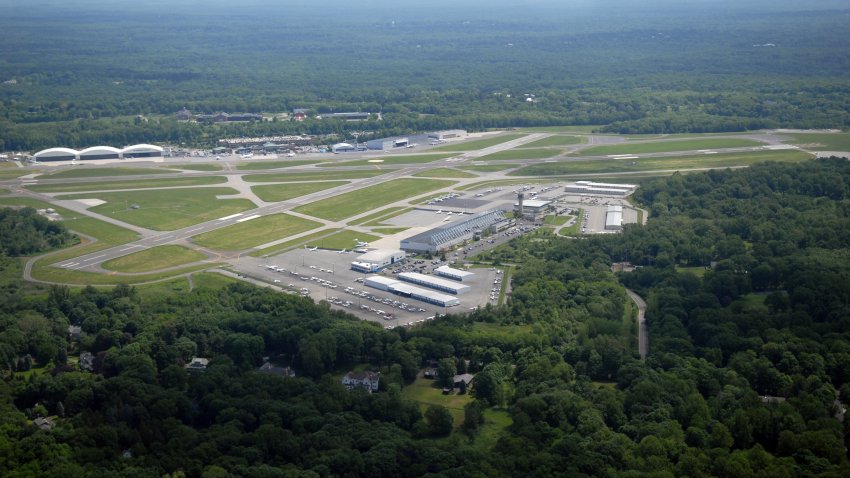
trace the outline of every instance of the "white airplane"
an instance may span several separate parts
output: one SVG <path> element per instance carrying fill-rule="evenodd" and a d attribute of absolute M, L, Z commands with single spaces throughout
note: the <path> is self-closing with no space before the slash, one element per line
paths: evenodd
<path fill-rule="evenodd" d="M 319 248 L 316 246 L 312 248 L 308 248 L 306 244 L 305 246 L 305 250 L 306 249 L 311 252 L 315 251 Z"/>
<path fill-rule="evenodd" d="M 453 212 L 449 211 L 448 213 L 447 211 L 447 216 L 452 216 L 453 214 Z"/>
<path fill-rule="evenodd" d="M 370 245 L 368 244 L 370 243 L 366 242 L 357 241 L 357 247 L 367 247 Z"/>
<path fill-rule="evenodd" d="M 241 157 L 243 159 L 249 159 L 253 157 L 253 153 L 244 153 L 246 154 L 242 154 Z"/>
<path fill-rule="evenodd" d="M 435 213 L 438 214 L 442 214 L 443 211 L 441 210 L 439 210 Z"/>
<path fill-rule="evenodd" d="M 442 222 L 445 222 L 450 220 L 451 219 L 450 217 L 446 217 Z"/>
<path fill-rule="evenodd" d="M 347 250 L 345 249 L 342 250 L 337 252 L 339 254 L 343 254 L 347 253 Z"/>
<path fill-rule="evenodd" d="M 294 157 L 295 155 L 295 153 L 293 152 L 289 152 L 287 155 L 287 157 Z"/>

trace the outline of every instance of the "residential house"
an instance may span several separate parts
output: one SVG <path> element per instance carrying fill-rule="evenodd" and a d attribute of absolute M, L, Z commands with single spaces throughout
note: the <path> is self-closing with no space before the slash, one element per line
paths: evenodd
<path fill-rule="evenodd" d="M 258 372 L 263 373 L 274 375 L 282 377 L 295 377 L 295 372 L 289 367 L 281 367 L 273 365 L 269 362 L 265 362 L 262 366 L 259 367 Z"/>
<path fill-rule="evenodd" d="M 185 369 L 190 372 L 201 372 L 205 371 L 209 363 L 209 359 L 207 358 L 193 357 L 190 363 L 185 365 Z"/>
<path fill-rule="evenodd" d="M 379 387 L 380 373 L 367 371 L 363 372 L 350 372 L 345 375 L 342 380 L 342 384 L 350 390 L 360 387 L 365 389 L 370 392 L 377 392 Z"/>

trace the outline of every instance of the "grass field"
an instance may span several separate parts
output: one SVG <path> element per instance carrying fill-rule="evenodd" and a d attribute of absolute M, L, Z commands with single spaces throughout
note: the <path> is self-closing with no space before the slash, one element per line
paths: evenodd
<path fill-rule="evenodd" d="M 497 410 L 490 408 L 484 410 L 484 422 L 475 436 L 472 446 L 477 450 L 483 453 L 490 451 L 496 445 L 504 430 L 508 428 L 513 423 L 509 413 L 504 410 Z"/>
<path fill-rule="evenodd" d="M 565 216 L 547 215 L 544 219 L 544 225 L 561 226 L 569 220 L 571 216 Z"/>
<path fill-rule="evenodd" d="M 458 169 L 465 170 L 480 172 L 494 172 L 501 171 L 521 166 L 519 164 L 497 163 L 498 164 L 475 165 L 463 166 L 459 166 Z"/>
<path fill-rule="evenodd" d="M 529 184 L 539 184 L 550 183 L 560 181 L 556 178 L 550 179 L 528 179 L 506 180 L 495 180 L 478 182 L 457 187 L 456 190 L 463 191 L 479 189 L 487 187 L 492 187 L 507 186 Z M 510 172 L 508 175 L 512 175 Z"/>
<path fill-rule="evenodd" d="M 535 132 L 565 133 L 590 134 L 606 125 L 573 125 L 571 126 L 556 126 L 534 127 L 521 128 L 521 131 L 530 133 Z"/>
<path fill-rule="evenodd" d="M 509 176 L 554 176 L 590 173 L 634 172 L 660 170 L 684 170 L 698 168 L 721 168 L 739 166 L 748 166 L 761 161 L 799 162 L 812 158 L 811 154 L 794 150 L 783 150 L 781 151 L 762 151 L 692 156 L 637 159 L 639 160 L 621 159 L 589 160 L 539 164 L 533 165 L 508 173 Z"/>
<path fill-rule="evenodd" d="M 330 249 L 341 250 L 345 249 L 350 250 L 357 247 L 356 241 L 367 242 L 372 242 L 380 239 L 380 237 L 365 233 L 347 230 L 343 230 L 329 236 L 313 240 L 306 243 L 307 247 L 318 247 L 322 249 Z"/>
<path fill-rule="evenodd" d="M 265 216 L 226 227 L 196 236 L 192 238 L 194 243 L 216 250 L 242 250 L 313 229 L 321 226 L 320 223 L 282 213 Z"/>
<path fill-rule="evenodd" d="M 395 217 L 405 214 L 414 209 L 412 208 L 402 208 L 397 210 L 397 212 L 382 216 L 373 220 L 371 220 L 365 223 L 364 226 L 369 227 L 392 226 L 392 224 L 386 224 L 383 222 L 389 219 Z M 397 209 L 396 207 L 392 209 Z"/>
<path fill-rule="evenodd" d="M 406 178 L 393 180 L 329 198 L 296 208 L 295 211 L 305 214 L 329 220 L 339 220 L 369 211 L 400 200 L 450 186 L 456 182 L 445 180 L 421 179 L 411 179 Z"/>
<path fill-rule="evenodd" d="M 267 182 L 286 182 L 315 181 L 336 180 L 369 178 L 382 175 L 387 173 L 387 171 L 379 170 L 353 170 L 349 171 L 323 171 L 304 173 L 280 173 L 258 174 L 247 175 L 243 176 L 243 181 L 260 183 Z"/>
<path fill-rule="evenodd" d="M 246 199 L 215 199 L 220 195 L 230 195 L 238 193 L 234 188 L 204 188 L 149 190 L 103 193 L 88 193 L 62 197 L 62 199 L 78 199 L 95 198 L 108 201 L 104 204 L 89 208 L 91 211 L 135 225 L 155 230 L 174 230 L 255 208 L 254 203 Z M 129 206 L 134 204 L 140 205 L 137 210 Z"/>
<path fill-rule="evenodd" d="M 456 428 L 462 425 L 464 417 L 463 407 L 467 404 L 471 402 L 473 398 L 471 394 L 459 395 L 455 394 L 447 395 L 443 395 L 441 389 L 435 386 L 435 380 L 419 378 L 412 384 L 404 387 L 401 394 L 402 398 L 415 401 L 419 403 L 424 412 L 428 405 L 440 405 L 448 409 L 453 418 L 453 426 Z"/>
<path fill-rule="evenodd" d="M 341 230 L 337 228 L 332 228 L 330 229 L 324 229 L 301 237 L 252 252 L 248 255 L 255 257 L 261 257 L 270 255 L 274 255 L 294 249 L 306 244 L 324 237 L 332 235 Z"/>
<path fill-rule="evenodd" d="M 286 183 L 266 185 L 252 186 L 252 190 L 261 200 L 269 202 L 276 202 L 302 196 L 316 192 L 348 184 L 348 181 L 331 181 L 327 182 Z"/>
<path fill-rule="evenodd" d="M 128 273 L 144 273 L 200 261 L 206 258 L 205 254 L 177 245 L 165 245 L 144 250 L 108 261 L 102 264 L 105 269 Z"/>
<path fill-rule="evenodd" d="M 509 134 L 501 134 L 487 137 L 475 140 L 453 143 L 431 149 L 430 151 L 438 152 L 439 151 L 456 151 L 460 152 L 467 151 L 472 151 L 481 149 L 499 144 L 526 136 L 525 134 L 520 134 L 513 133 Z"/>
<path fill-rule="evenodd" d="M 519 146 L 518 148 L 534 148 L 549 147 L 564 146 L 584 143 L 585 141 L 583 137 L 564 135 L 554 135 Z"/>
<path fill-rule="evenodd" d="M 586 212 L 584 209 L 579 209 L 578 216 L 573 224 L 569 226 L 560 228 L 557 235 L 566 236 L 574 236 L 578 234 L 584 217 Z"/>
<path fill-rule="evenodd" d="M 477 158 L 475 159 L 480 161 L 503 160 L 541 159 L 557 156 L 563 154 L 563 151 L 558 149 L 544 148 L 536 148 L 534 149 L 512 149 L 498 152 Z"/>
<path fill-rule="evenodd" d="M 244 170 L 248 171 L 255 170 L 276 169 L 315 164 L 319 163 L 322 161 L 310 160 L 258 160 L 260 161 L 246 162 L 242 162 L 238 163 L 237 168 L 239 170 Z"/>
<path fill-rule="evenodd" d="M 759 146 L 763 143 L 747 139 L 729 138 L 710 138 L 706 139 L 697 139 L 635 143 L 596 146 L 581 150 L 572 154 L 585 156 L 627 154 L 659 153 L 664 152 L 690 151 L 715 149 Z"/>
<path fill-rule="evenodd" d="M 74 167 L 76 168 L 55 170 L 39 176 L 43 179 L 56 179 L 63 178 L 67 179 L 76 178 L 87 178 L 117 176 L 148 175 L 180 173 L 172 169 L 155 168 L 155 167 L 150 168 L 114 167 L 111 168 L 107 167 L 100 168 L 82 167 L 84 168 Z"/>
<path fill-rule="evenodd" d="M 476 175 L 455 169 L 445 168 L 437 168 L 413 174 L 412 176 L 417 177 L 444 178 L 473 178 L 478 176 Z"/>
<path fill-rule="evenodd" d="M 699 277 L 703 277 L 708 269 L 703 266 L 689 267 L 685 267 L 677 266 L 676 271 L 681 273 L 688 272 L 693 274 Z"/>
<path fill-rule="evenodd" d="M 407 208 L 401 207 L 390 207 L 392 208 L 387 208 L 374 213 L 349 222 L 348 221 L 348 225 L 359 225 L 370 221 L 377 220 L 382 220 L 387 217 L 391 217 L 397 215 L 398 213 Z"/>
<path fill-rule="evenodd" d="M 372 230 L 373 232 L 385 235 L 390 235 L 405 231 L 410 228 L 404 227 L 386 227 L 384 228 L 373 228 Z"/>
<path fill-rule="evenodd" d="M 219 171 L 223 169 L 221 165 L 218 164 L 203 163 L 199 164 L 190 164 L 174 165 L 170 167 L 182 170 L 199 171 Z"/>
<path fill-rule="evenodd" d="M 212 185 L 224 183 L 228 180 L 224 177 L 218 176 L 209 176 L 207 177 L 191 177 L 117 181 L 101 182 L 72 183 L 68 184 L 45 184 L 28 186 L 28 189 L 38 192 L 69 192 L 100 191 L 126 189 L 147 189 L 167 187 L 178 187 Z"/>
<path fill-rule="evenodd" d="M 323 164 L 319 167 L 361 166 L 372 165 L 374 166 L 402 164 L 412 164 L 427 163 L 451 157 L 453 154 L 421 154 L 417 155 L 389 156 L 384 157 L 378 156 L 373 158 L 356 160 L 341 162 L 335 162 Z M 379 162 L 369 162 L 374 160 Z"/>
<path fill-rule="evenodd" d="M 787 134 L 783 133 L 784 136 L 790 136 L 792 139 L 786 143 L 802 146 L 809 150 L 820 151 L 839 151 L 846 152 L 850 151 L 850 133 L 799 133 Z"/>
<path fill-rule="evenodd" d="M 0 180 L 12 179 L 29 174 L 33 173 L 34 171 L 21 168 L 13 167 L 8 167 L 0 169 Z"/>

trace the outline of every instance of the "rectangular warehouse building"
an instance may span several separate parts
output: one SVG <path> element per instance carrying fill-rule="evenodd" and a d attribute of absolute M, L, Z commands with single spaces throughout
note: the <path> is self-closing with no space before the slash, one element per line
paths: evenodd
<path fill-rule="evenodd" d="M 401 241 L 400 249 L 417 253 L 434 253 L 473 238 L 475 232 L 482 232 L 506 220 L 503 209 L 496 209 L 477 214 L 451 224 L 439 226 Z"/>
<path fill-rule="evenodd" d="M 398 278 L 404 281 L 427 287 L 433 289 L 457 295 L 465 293 L 470 290 L 470 286 L 462 284 L 456 282 L 428 275 L 411 272 L 398 273 Z"/>
<path fill-rule="evenodd" d="M 623 220 L 623 208 L 624 207 L 620 206 L 613 205 L 608 207 L 606 215 L 605 230 L 622 230 Z"/>
<path fill-rule="evenodd" d="M 460 129 L 456 129 L 454 130 L 449 130 L 439 131 L 433 132 L 428 134 L 428 138 L 431 140 L 443 141 L 447 139 L 462 138 L 467 135 L 467 131 Z"/>
<path fill-rule="evenodd" d="M 390 138 L 387 138 L 371 140 L 366 143 L 369 150 L 390 150 L 400 148 L 405 148 L 410 145 L 410 141 L 408 137 L 394 137 Z"/>
<path fill-rule="evenodd" d="M 443 307 L 450 307 L 459 305 L 459 301 L 456 297 L 444 294 L 434 291 L 413 286 L 391 278 L 380 276 L 371 276 L 364 280 L 364 285 L 380 290 L 390 292 L 394 294 L 412 298 L 425 302 Z"/>
<path fill-rule="evenodd" d="M 368 273 L 377 272 L 386 267 L 404 259 L 406 255 L 404 251 L 388 249 L 377 249 L 358 256 L 351 264 L 351 269 L 360 272 Z"/>
<path fill-rule="evenodd" d="M 463 281 L 475 275 L 474 273 L 452 268 L 448 266 L 441 266 L 434 270 L 440 276 L 459 281 Z"/>
<path fill-rule="evenodd" d="M 588 181 L 578 181 L 565 187 L 565 192 L 571 193 L 588 194 L 618 197 L 624 197 L 634 192 L 637 187 L 636 185 L 626 184 L 604 183 L 599 183 Z"/>

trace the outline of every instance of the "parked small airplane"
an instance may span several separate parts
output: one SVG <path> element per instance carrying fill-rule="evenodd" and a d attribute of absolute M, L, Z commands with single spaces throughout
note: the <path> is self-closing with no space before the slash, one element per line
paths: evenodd
<path fill-rule="evenodd" d="M 315 251 L 319 248 L 316 246 L 312 248 L 308 248 L 306 244 L 305 246 L 305 250 L 306 248 L 307 250 L 313 252 L 311 251 Z"/>
<path fill-rule="evenodd" d="M 344 254 L 348 252 L 346 251 L 348 250 L 344 249 L 340 251 L 338 251 L 338 254 Z"/>
<path fill-rule="evenodd" d="M 442 214 L 443 211 L 442 210 L 438 210 L 437 212 L 436 210 L 436 214 Z"/>

